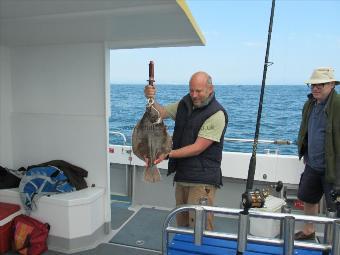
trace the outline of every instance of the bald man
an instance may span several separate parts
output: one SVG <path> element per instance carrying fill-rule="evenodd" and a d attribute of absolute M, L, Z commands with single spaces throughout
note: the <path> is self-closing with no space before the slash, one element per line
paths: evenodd
<path fill-rule="evenodd" d="M 168 118 L 175 120 L 175 124 L 173 136 L 173 147 L 171 151 L 168 155 L 163 155 L 155 161 L 156 164 L 167 158 L 168 160 L 168 175 L 175 173 L 174 180 L 176 184 L 175 199 L 176 197 L 176 206 L 187 204 L 198 204 L 202 201 L 206 201 L 206 205 L 214 205 L 216 189 L 222 185 L 222 178 L 221 165 L 224 135 L 228 124 L 228 116 L 226 111 L 216 100 L 211 76 L 205 72 L 200 71 L 193 74 L 189 82 L 189 93 L 182 98 L 179 102 L 173 103 L 163 107 L 156 102 L 155 106 L 159 111 L 163 119 Z M 185 212 L 177 215 L 177 225 L 184 227 L 194 226 L 194 212 Z M 154 98 L 156 92 L 154 87 L 147 85 L 144 90 L 146 98 Z M 213 230 L 213 213 L 208 213 L 207 218 L 206 230 Z"/>

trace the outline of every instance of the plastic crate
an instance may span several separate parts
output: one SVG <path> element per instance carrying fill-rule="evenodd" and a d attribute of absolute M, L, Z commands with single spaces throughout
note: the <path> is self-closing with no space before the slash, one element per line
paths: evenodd
<path fill-rule="evenodd" d="M 259 218 L 252 218 L 254 217 L 250 218 L 250 229 L 249 231 L 251 235 L 263 237 L 272 238 L 276 237 L 280 232 L 280 222 L 279 220 Z M 264 207 L 262 208 L 251 209 L 257 211 L 269 212 L 273 212 L 277 213 L 281 212 L 281 209 L 286 203 L 283 199 L 271 196 L 268 196 L 265 201 Z"/>

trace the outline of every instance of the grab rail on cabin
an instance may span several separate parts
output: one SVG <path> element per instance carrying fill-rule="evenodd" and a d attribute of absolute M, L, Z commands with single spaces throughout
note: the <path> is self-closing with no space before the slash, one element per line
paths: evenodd
<path fill-rule="evenodd" d="M 325 254 L 329 253 L 333 255 L 340 255 L 340 220 L 332 218 L 282 213 L 262 212 L 250 210 L 248 215 L 241 214 L 242 209 L 234 209 L 208 206 L 198 205 L 186 205 L 173 209 L 165 220 L 163 225 L 162 240 L 162 254 L 168 254 L 169 242 L 169 233 L 193 234 L 195 245 L 202 245 L 202 237 L 213 237 L 228 240 L 237 240 L 238 250 L 245 250 L 247 241 L 259 244 L 269 244 L 278 245 L 283 247 L 283 254 L 288 255 L 294 254 L 294 248 L 303 248 L 313 250 L 321 251 Z M 267 238 L 248 235 L 249 223 L 249 217 L 271 219 L 282 221 L 283 232 L 282 230 L 283 235 L 278 238 Z M 215 213 L 239 217 L 239 229 L 238 234 L 230 233 L 209 231 L 204 229 L 206 216 L 207 211 Z M 296 221 L 309 222 L 325 225 L 324 242 L 319 244 L 301 241 L 294 241 L 294 230 Z M 169 225 L 178 213 L 190 211 L 195 211 L 195 228 L 174 227 Z"/>

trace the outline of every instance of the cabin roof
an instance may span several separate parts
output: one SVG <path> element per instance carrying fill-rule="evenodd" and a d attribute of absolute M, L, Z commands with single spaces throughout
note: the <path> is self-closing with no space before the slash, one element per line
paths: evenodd
<path fill-rule="evenodd" d="M 205 45 L 205 40 L 184 0 L 76 0 L 51 0 L 47 1 L 31 0 L 0 0 L 0 44 L 12 46 L 25 45 L 36 45 L 93 42 L 106 42 L 110 48 L 126 48 L 172 46 Z"/>

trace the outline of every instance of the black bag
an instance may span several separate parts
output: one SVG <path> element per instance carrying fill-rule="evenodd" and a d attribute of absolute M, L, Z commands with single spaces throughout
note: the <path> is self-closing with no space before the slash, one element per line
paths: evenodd
<path fill-rule="evenodd" d="M 17 188 L 19 185 L 21 179 L 17 176 L 11 173 L 11 171 L 7 169 L 0 166 L 0 189 Z M 16 171 L 21 171 L 20 169 Z"/>

